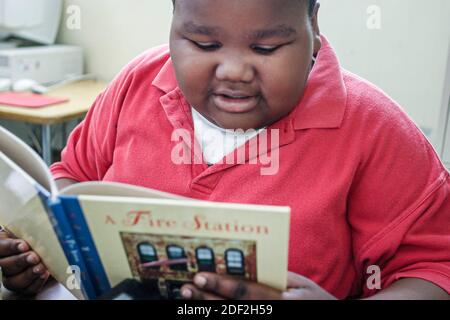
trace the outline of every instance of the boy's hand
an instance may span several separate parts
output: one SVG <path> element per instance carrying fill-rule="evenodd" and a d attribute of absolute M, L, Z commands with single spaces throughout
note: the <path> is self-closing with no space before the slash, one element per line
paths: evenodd
<path fill-rule="evenodd" d="M 222 299 L 245 300 L 336 300 L 336 298 L 327 292 L 311 280 L 297 274 L 291 273 L 288 274 L 288 291 L 282 292 L 274 289 L 254 282 L 249 282 L 229 276 L 222 276 L 211 273 L 199 273 L 194 278 L 194 284 L 190 284 L 183 286 L 181 291 L 183 298 L 197 300 L 215 300 Z"/>
<path fill-rule="evenodd" d="M 11 238 L 5 230 L 0 230 L 0 267 L 2 268 L 3 278 L 3 285 L 9 290 L 23 294 L 30 295 L 38 293 L 49 277 L 49 273 L 46 268 L 41 262 L 39 257 L 35 252 L 30 250 L 30 246 L 23 240 Z"/>

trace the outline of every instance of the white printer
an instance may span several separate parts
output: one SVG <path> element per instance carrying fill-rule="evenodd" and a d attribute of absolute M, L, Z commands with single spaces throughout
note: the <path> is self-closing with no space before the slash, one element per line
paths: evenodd
<path fill-rule="evenodd" d="M 82 47 L 65 45 L 49 45 L 45 46 L 25 47 L 0 50 L 0 78 L 6 78 L 14 82 L 21 79 L 31 79 L 45 85 L 59 82 L 71 77 L 82 76 L 84 69 L 83 52 Z"/>

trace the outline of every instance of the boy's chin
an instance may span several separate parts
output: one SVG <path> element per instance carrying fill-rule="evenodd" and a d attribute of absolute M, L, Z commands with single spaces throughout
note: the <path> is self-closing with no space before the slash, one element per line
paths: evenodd
<path fill-rule="evenodd" d="M 255 129 L 253 130 L 257 130 L 266 127 L 263 120 L 259 119 L 258 115 L 255 111 L 244 114 L 240 114 L 226 113 L 219 110 L 214 110 L 214 112 L 211 112 L 207 115 L 201 111 L 202 115 L 211 121 L 220 128 L 228 130 L 243 130 L 245 131 Z"/>
<path fill-rule="evenodd" d="M 225 122 L 216 123 L 218 126 L 224 129 L 231 130 L 241 130 L 245 131 L 250 130 L 257 130 L 264 127 L 265 126 L 258 123 L 251 123 L 245 122 L 241 123 L 237 121 L 223 121 Z"/>

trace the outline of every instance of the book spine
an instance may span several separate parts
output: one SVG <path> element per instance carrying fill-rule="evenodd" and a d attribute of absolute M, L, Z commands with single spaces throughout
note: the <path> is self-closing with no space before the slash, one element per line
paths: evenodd
<path fill-rule="evenodd" d="M 95 292 L 85 263 L 82 256 L 81 251 L 76 242 L 73 231 L 67 219 L 62 206 L 59 200 L 52 200 L 47 191 L 38 185 L 36 188 L 48 215 L 51 223 L 70 267 L 77 266 L 80 271 L 80 289 L 85 297 L 89 299 L 95 298 Z"/>
<path fill-rule="evenodd" d="M 82 209 L 78 199 L 76 196 L 60 196 L 61 202 L 64 208 L 64 211 L 72 227 L 77 243 L 80 245 L 82 254 L 96 291 L 98 297 L 111 290 L 111 286 L 92 237 Z"/>
<path fill-rule="evenodd" d="M 87 267 L 83 257 L 82 252 L 77 243 L 71 227 L 64 212 L 64 209 L 59 201 L 52 201 L 49 205 L 54 215 L 54 219 L 57 221 L 55 230 L 71 267 L 76 266 L 80 269 L 81 289 L 86 297 L 89 299 L 95 299 L 97 296 Z"/>

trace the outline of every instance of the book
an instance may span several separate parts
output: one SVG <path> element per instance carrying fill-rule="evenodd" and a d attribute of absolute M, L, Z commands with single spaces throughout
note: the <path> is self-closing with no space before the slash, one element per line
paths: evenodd
<path fill-rule="evenodd" d="M 111 288 L 127 279 L 136 279 L 163 298 L 176 299 L 180 297 L 180 289 L 183 284 L 190 282 L 196 273 L 202 271 L 234 276 L 251 281 L 256 281 L 284 291 L 287 285 L 287 274 L 290 207 L 255 205 L 201 201 L 142 187 L 110 182 L 83 182 L 58 190 L 50 171 L 35 151 L 11 133 L 0 126 L 0 223 L 16 236 L 27 241 L 42 259 L 52 276 L 63 285 L 78 299 L 95 299 L 108 293 Z"/>

